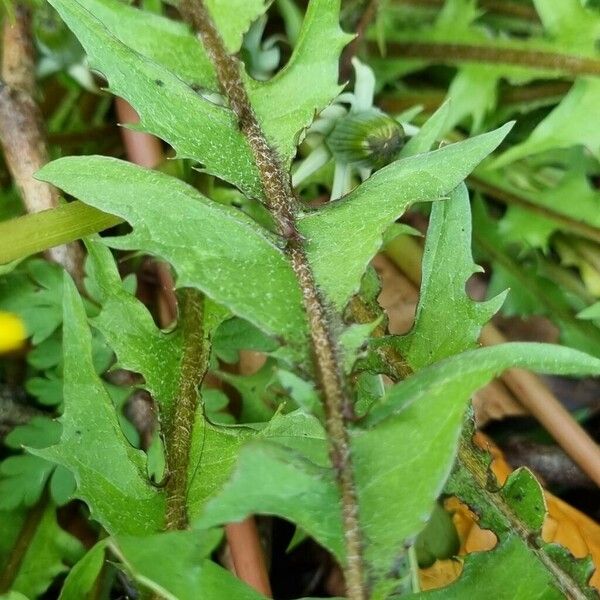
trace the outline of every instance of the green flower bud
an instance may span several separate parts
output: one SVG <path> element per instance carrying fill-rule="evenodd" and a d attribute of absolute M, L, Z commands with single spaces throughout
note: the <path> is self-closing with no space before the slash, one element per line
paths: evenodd
<path fill-rule="evenodd" d="M 355 113 L 350 113 L 338 121 L 326 140 L 327 145 L 336 160 L 359 167 L 379 168 L 388 164 L 397 156 L 405 141 L 405 135 L 402 126 L 392 118 L 376 108 L 371 109 Z"/>

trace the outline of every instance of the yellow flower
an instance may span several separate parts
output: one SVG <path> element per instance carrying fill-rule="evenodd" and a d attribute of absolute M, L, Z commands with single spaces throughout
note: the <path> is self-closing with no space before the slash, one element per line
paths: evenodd
<path fill-rule="evenodd" d="M 9 352 L 21 348 L 24 344 L 27 337 L 27 333 L 23 322 L 20 317 L 12 313 L 0 311 L 0 353 Z"/>

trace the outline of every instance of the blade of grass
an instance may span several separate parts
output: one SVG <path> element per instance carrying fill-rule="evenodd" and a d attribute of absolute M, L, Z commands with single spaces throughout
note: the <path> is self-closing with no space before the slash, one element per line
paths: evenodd
<path fill-rule="evenodd" d="M 0 264 L 6 264 L 10 262 L 78 239 L 114 226 L 122 222 L 120 218 L 79 202 L 75 201 L 55 208 L 0 222 Z"/>

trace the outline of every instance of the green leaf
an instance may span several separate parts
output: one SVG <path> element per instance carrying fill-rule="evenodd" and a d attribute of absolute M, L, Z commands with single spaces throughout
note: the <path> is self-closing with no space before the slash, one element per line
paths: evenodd
<path fill-rule="evenodd" d="M 566 0 L 563 7 L 555 12 L 553 3 L 551 8 L 546 8 L 545 17 L 551 10 L 554 14 L 552 20 L 545 19 L 544 26 L 549 28 L 542 36 L 538 31 L 527 31 L 528 35 L 511 36 L 504 33 L 492 35 L 488 24 L 479 16 L 477 3 L 458 0 L 448 0 L 432 22 L 426 18 L 389 19 L 385 33 L 386 43 L 395 49 L 400 58 L 388 58 L 384 63 L 384 74 L 386 79 L 396 78 L 398 74 L 410 73 L 430 65 L 471 66 L 485 65 L 489 72 L 493 72 L 512 83 L 521 83 L 535 79 L 573 76 L 580 73 L 597 75 L 600 66 L 596 44 L 599 27 L 598 13 L 594 9 L 583 10 L 579 1 L 579 15 L 574 14 L 573 7 L 577 0 Z M 536 8 L 543 4 L 536 0 Z M 568 19 L 561 17 L 570 12 Z"/>
<path fill-rule="evenodd" d="M 27 380 L 25 386 L 26 391 L 34 397 L 40 403 L 47 406 L 57 406 L 61 404 L 63 399 L 62 394 L 62 380 L 58 374 L 51 370 L 46 372 L 44 377 L 32 377 Z"/>
<path fill-rule="evenodd" d="M 513 257 L 509 249 L 504 247 L 504 239 L 496 223 L 487 214 L 482 204 L 478 202 L 473 204 L 475 228 L 474 240 L 477 249 L 487 258 L 493 260 L 493 274 L 487 293 L 494 294 L 498 290 L 511 289 L 503 308 L 504 314 L 526 316 L 532 314 L 545 314 L 559 326 L 562 343 L 600 357 L 600 329 L 591 322 L 581 320 L 576 317 L 575 311 L 564 289 L 538 272 L 536 263 Z"/>
<path fill-rule="evenodd" d="M 502 294 L 491 300 L 481 303 L 473 301 L 466 292 L 465 286 L 470 276 L 481 269 L 473 262 L 470 250 L 471 242 L 471 215 L 468 193 L 465 185 L 461 184 L 451 194 L 449 200 L 433 204 L 422 263 L 422 282 L 414 325 L 410 333 L 400 339 L 394 344 L 415 371 L 436 361 L 475 346 L 482 327 L 500 307 L 506 294 Z"/>
<path fill-rule="evenodd" d="M 585 47 L 594 44 L 595 39 L 600 30 L 600 18 L 597 11 L 592 8 L 590 3 L 590 8 L 586 8 L 577 0 L 564 0 L 558 4 L 550 0 L 533 0 L 537 12 L 543 24 L 544 28 L 553 38 L 571 44 L 573 48 L 579 45 Z"/>
<path fill-rule="evenodd" d="M 188 485 L 187 508 L 189 517 L 192 522 L 202 511 L 207 501 L 220 491 L 228 480 L 236 462 L 241 446 L 252 434 L 252 430 L 236 427 L 214 425 L 205 420 L 202 414 L 198 412 L 194 425 L 192 443 L 188 466 Z"/>
<path fill-rule="evenodd" d="M 295 154 L 300 134 L 313 121 L 314 117 L 338 95 L 343 86 L 338 85 L 338 66 L 341 50 L 353 37 L 340 31 L 339 22 L 340 0 L 310 0 L 292 55 L 284 68 L 268 81 L 257 81 L 246 74 L 245 82 L 250 100 L 268 140 L 278 151 L 283 163 L 288 166 Z M 129 48 L 167 69 L 189 85 L 213 92 L 220 92 L 215 71 L 198 39 L 182 24 L 126 6 L 114 0 L 91 0 L 85 7 Z M 237 52 L 241 44 L 241 35 L 266 9 L 265 0 L 237 0 L 225 3 L 211 0 L 207 5 L 230 51 Z M 299 88 L 305 91 L 300 97 L 296 92 Z M 305 81 L 311 81 L 311 86 L 305 86 Z M 160 45 L 154 42 L 160 38 Z"/>
<path fill-rule="evenodd" d="M 131 446 L 121 430 L 113 404 L 102 382 L 96 374 L 92 363 L 91 337 L 82 302 L 72 281 L 65 274 L 64 327 L 64 413 L 59 420 L 63 428 L 61 439 L 57 445 L 45 449 L 29 450 L 34 454 L 61 465 L 72 471 L 77 482 L 76 496 L 88 503 L 93 518 L 99 521 L 107 531 L 123 533 L 146 533 L 161 529 L 163 522 L 164 500 L 161 494 L 151 486 L 145 475 L 145 455 Z"/>
<path fill-rule="evenodd" d="M 213 19 L 216 27 L 222 37 L 226 47 L 230 53 L 236 53 L 241 47 L 243 34 L 250 28 L 251 23 L 260 17 L 267 10 L 267 4 L 266 0 L 229 0 L 225 2 L 222 0 L 206 0 L 205 4 Z"/>
<path fill-rule="evenodd" d="M 8 447 L 16 449 L 26 446 L 37 448 L 42 448 L 55 443 L 60 436 L 61 427 L 57 422 L 45 417 L 39 416 L 34 416 L 28 423 L 18 426 L 11 430 L 5 438 L 4 442 Z"/>
<path fill-rule="evenodd" d="M 483 165 L 475 171 L 474 187 L 483 191 L 492 190 L 501 197 L 507 197 L 510 203 L 506 215 L 502 220 L 500 226 L 505 243 L 512 241 L 524 242 L 529 246 L 546 248 L 549 236 L 556 230 L 567 230 L 582 236 L 586 234 L 577 224 L 582 223 L 600 231 L 600 191 L 591 185 L 585 170 L 585 152 L 581 149 L 574 153 L 569 167 L 556 185 L 540 187 L 528 178 L 518 178 L 514 167 L 492 170 Z M 600 240 L 600 232 L 596 235 Z"/>
<path fill-rule="evenodd" d="M 466 392 L 470 394 L 486 383 L 489 379 L 498 375 L 508 368 L 522 368 L 534 370 L 539 372 L 577 376 L 594 375 L 600 372 L 600 360 L 582 352 L 557 345 L 549 344 L 512 342 L 496 346 L 467 351 L 445 359 L 421 370 L 414 375 L 390 388 L 381 403 L 373 408 L 366 419 L 370 427 L 393 415 L 409 409 L 408 404 L 433 392 L 440 393 L 445 384 L 462 386 L 461 397 Z M 424 402 L 431 402 L 431 396 Z"/>
<path fill-rule="evenodd" d="M 508 546 L 520 557 L 520 568 L 530 573 L 530 577 L 538 582 L 536 588 L 547 591 L 545 597 L 597 598 L 597 591 L 587 585 L 594 567 L 591 558 L 576 559 L 564 548 L 555 543 L 545 543 L 542 538 L 542 527 L 546 513 L 546 505 L 542 488 L 531 472 L 523 468 L 512 473 L 502 487 L 495 484 L 489 469 L 490 458 L 489 454 L 471 446 L 472 427 L 466 430 L 455 468 L 447 486 L 447 493 L 455 495 L 470 506 L 479 516 L 479 527 L 492 530 L 498 537 L 500 545 L 492 551 L 481 554 L 481 559 L 472 558 L 475 564 L 482 560 L 496 568 L 490 568 L 491 572 L 502 572 L 504 565 L 514 566 L 503 550 Z M 482 586 L 487 586 L 486 577 L 482 577 L 483 571 L 474 571 L 465 567 L 465 581 L 462 577 L 454 584 L 457 590 L 467 589 L 478 582 Z"/>
<path fill-rule="evenodd" d="M 32 506 L 40 499 L 45 485 L 54 469 L 53 464 L 36 456 L 24 455 L 17 455 L 6 458 L 0 465 L 0 510 L 12 510 L 20 506 Z"/>
<path fill-rule="evenodd" d="M 40 259 L 32 259 L 19 266 L 17 270 L 0 279 L 0 309 L 18 314 L 24 321 L 29 335 L 33 344 L 37 345 L 50 337 L 59 327 L 62 322 L 62 270 L 59 266 Z"/>
<path fill-rule="evenodd" d="M 50 494 L 54 502 L 59 506 L 64 504 L 70 499 L 75 487 L 75 483 L 70 472 L 47 461 L 37 456 L 25 455 L 18 455 L 7 458 L 0 466 L 0 492 L 0 506 L 4 508 L 11 508 L 22 505 L 31 506 L 41 497 L 46 483 L 50 480 Z M 4 441 L 7 446 L 15 449 L 38 448 L 44 448 L 53 445 L 59 440 L 61 432 L 60 424 L 46 417 L 35 416 L 28 423 L 15 427 L 6 437 Z"/>
<path fill-rule="evenodd" d="M 20 592 L 29 597 L 36 598 L 43 594 L 58 575 L 68 570 L 68 566 L 74 564 L 83 553 L 83 547 L 77 539 L 65 531 L 58 525 L 55 506 L 49 502 L 44 509 L 40 520 L 28 545 L 12 585 L 12 590 Z"/>
<path fill-rule="evenodd" d="M 366 541 L 366 556 L 375 577 L 385 575 L 403 548 L 403 544 L 421 530 L 450 472 L 455 456 L 463 418 L 469 399 L 474 392 L 507 368 L 520 367 L 559 374 L 583 375 L 600 373 L 600 361 L 582 353 L 558 346 L 521 343 L 511 343 L 467 352 L 450 357 L 422 370 L 389 389 L 381 403 L 374 406 L 365 419 L 369 429 L 353 431 L 352 445 L 360 510 L 360 518 Z"/>
<path fill-rule="evenodd" d="M 247 321 L 237 318 L 232 318 L 223 322 L 216 332 L 213 338 L 213 350 L 220 359 L 228 363 L 235 363 L 239 361 L 239 350 L 253 350 L 267 353 L 276 350 L 277 346 L 272 339 L 268 338 L 258 329 Z"/>
<path fill-rule="evenodd" d="M 120 367 L 143 375 L 145 387 L 157 402 L 165 416 L 170 415 L 178 390 L 180 364 L 182 356 L 181 335 L 179 329 L 167 334 L 159 330 L 147 308 L 131 294 L 125 290 L 110 250 L 97 238 L 86 242 L 89 257 L 88 262 L 88 270 L 102 306 L 99 315 L 92 320 L 92 325 L 102 333 L 108 344 L 116 353 Z"/>
<path fill-rule="evenodd" d="M 600 301 L 597 302 L 578 313 L 577 317 L 580 319 L 589 320 L 600 320 Z"/>
<path fill-rule="evenodd" d="M 359 504 L 359 516 L 365 542 L 365 552 L 371 576 L 376 579 L 387 574 L 407 543 L 422 530 L 450 472 L 455 456 L 464 413 L 471 394 L 508 367 L 523 366 L 549 372 L 579 374 L 600 373 L 600 361 L 566 348 L 535 344 L 508 344 L 467 352 L 444 360 L 419 372 L 393 387 L 364 420 L 369 429 L 351 429 L 352 453 Z M 341 539 L 341 521 L 339 493 L 327 455 L 327 446 L 322 427 L 310 434 L 312 425 L 285 416 L 281 422 L 292 424 L 293 436 L 288 433 L 277 438 L 264 431 L 265 440 L 249 441 L 241 450 L 239 459 L 229 481 L 199 514 L 196 526 L 207 527 L 242 519 L 249 514 L 275 514 L 294 522 L 332 552 L 343 565 L 345 559 Z M 311 444 L 298 445 L 297 441 L 303 438 Z"/>
<path fill-rule="evenodd" d="M 343 562 L 345 553 L 341 523 L 341 505 L 336 483 L 331 470 L 315 464 L 293 450 L 262 441 L 253 441 L 243 447 L 230 480 L 216 498 L 208 503 L 195 525 L 204 528 L 232 521 L 238 521 L 253 513 L 276 515 L 294 522 Z M 322 439 L 319 444 L 325 445 Z"/>
<path fill-rule="evenodd" d="M 210 201 L 190 186 L 169 176 L 106 157 L 69 157 L 46 165 L 40 172 L 40 176 L 94 206 L 101 206 L 125 218 L 134 228 L 130 235 L 109 239 L 112 246 L 124 249 L 138 249 L 159 256 L 172 264 L 177 271 L 177 287 L 195 287 L 211 298 L 270 334 L 280 336 L 296 350 L 305 353 L 307 328 L 299 287 L 288 260 L 274 242 L 274 238 L 239 211 Z M 164 210 L 165 202 L 169 202 L 169 210 Z M 85 174 L 94 172 L 93 179 Z"/>
<path fill-rule="evenodd" d="M 485 65 L 467 65 L 460 68 L 449 87 L 447 95 L 451 101 L 449 114 L 445 124 L 444 133 L 450 131 L 457 125 L 467 119 L 471 120 L 470 132 L 475 133 L 481 131 L 486 118 L 496 107 L 498 96 L 498 86 L 502 76 L 496 67 L 492 67 Z"/>
<path fill-rule="evenodd" d="M 339 309 L 343 307 L 351 295 L 357 291 L 363 274 L 369 261 L 381 246 L 383 232 L 414 202 L 435 200 L 447 194 L 461 182 L 481 160 L 497 147 L 513 125 L 507 124 L 498 130 L 441 148 L 430 153 L 401 159 L 378 171 L 361 185 L 345 197 L 330 203 L 320 209 L 302 216 L 298 226 L 306 240 L 308 256 L 313 267 L 316 280 L 328 299 Z"/>
<path fill-rule="evenodd" d="M 158 64 L 166 67 L 188 84 L 212 91 L 219 91 L 218 82 L 215 70 L 203 46 L 184 23 L 160 16 L 116 0 L 86 0 L 85 7 L 111 34 L 137 53 L 146 57 Z M 250 21 L 243 27 L 249 26 Z M 158 38 L 161 43 L 156 43 Z"/>
<path fill-rule="evenodd" d="M 339 24 L 340 0 L 310 0 L 300 34 L 292 55 L 286 66 L 269 81 L 259 82 L 247 77 L 246 84 L 251 101 L 267 139 L 278 151 L 287 167 L 295 154 L 301 132 L 310 125 L 316 115 L 338 95 L 343 86 L 338 85 L 339 61 L 341 50 L 354 37 L 341 31 Z"/>
<path fill-rule="evenodd" d="M 211 500 L 211 505 L 215 505 L 222 515 L 226 507 L 220 507 L 220 500 L 212 501 L 213 497 L 229 493 L 222 490 L 232 476 L 240 452 L 246 444 L 256 439 L 269 441 L 301 454 L 317 464 L 320 469 L 328 464 L 327 451 L 324 445 L 324 433 L 321 425 L 315 417 L 297 411 L 284 416 L 277 414 L 266 426 L 258 425 L 251 427 L 216 426 L 204 421 L 204 426 L 199 422 L 202 417 L 197 417 L 188 470 L 189 489 L 188 496 L 188 510 L 191 522 L 199 518 L 204 514 L 205 504 Z M 238 516 L 232 516 L 231 520 L 235 520 Z"/>
<path fill-rule="evenodd" d="M 107 540 L 102 540 L 97 543 L 76 563 L 67 576 L 60 593 L 59 600 L 80 600 L 84 594 L 87 594 L 92 591 L 104 563 Z"/>
<path fill-rule="evenodd" d="M 140 117 L 140 128 L 165 140 L 177 151 L 178 157 L 193 159 L 202 163 L 207 171 L 237 186 L 250 197 L 262 197 L 262 188 L 247 140 L 240 131 L 235 116 L 229 109 L 213 103 L 202 97 L 169 70 L 135 52 L 111 35 L 98 19 L 85 8 L 85 4 L 79 0 L 51 0 L 51 4 L 55 7 L 69 27 L 77 36 L 87 52 L 91 65 L 102 72 L 109 82 L 111 91 L 127 100 L 135 109 Z"/>
<path fill-rule="evenodd" d="M 196 600 L 200 597 L 207 600 L 258 600 L 265 597 L 246 585 L 225 569 L 209 560 L 210 554 L 220 541 L 220 533 L 216 531 L 178 531 L 142 537 L 119 537 L 109 542 L 110 549 L 123 561 L 126 569 L 134 579 L 144 586 L 167 600 Z"/>
<path fill-rule="evenodd" d="M 464 598 L 471 600 L 487 600 L 492 597 L 496 600 L 512 600 L 519 598 L 530 600 L 559 600 L 565 597 L 555 586 L 552 578 L 545 570 L 541 562 L 533 557 L 527 548 L 517 540 L 511 539 L 500 544 L 493 551 L 472 553 L 466 557 L 464 569 L 458 581 L 446 587 L 407 596 L 407 600 L 444 600 Z"/>
<path fill-rule="evenodd" d="M 233 386 L 241 396 L 242 404 L 239 422 L 248 423 L 266 422 L 270 419 L 281 402 L 270 388 L 276 377 L 276 361 L 268 359 L 264 365 L 255 373 L 243 376 L 222 371 L 217 374 L 219 378 Z"/>
<path fill-rule="evenodd" d="M 557 107 L 544 119 L 537 126 L 524 142 L 512 147 L 492 162 L 491 168 L 498 168 L 530 155 L 535 154 L 556 148 L 566 148 L 577 145 L 581 145 L 587 148 L 596 158 L 600 160 L 600 133 L 596 127 L 590 126 L 590 115 L 594 115 L 600 102 L 600 77 L 582 78 L 576 80 L 575 84 Z"/>
<path fill-rule="evenodd" d="M 419 535 L 415 543 L 415 549 L 417 556 L 419 567 L 424 568 L 431 566 L 438 559 L 445 559 L 453 557 L 458 553 L 460 546 L 460 541 L 455 527 L 450 514 L 438 503 L 435 505 L 429 521 L 424 529 Z"/>

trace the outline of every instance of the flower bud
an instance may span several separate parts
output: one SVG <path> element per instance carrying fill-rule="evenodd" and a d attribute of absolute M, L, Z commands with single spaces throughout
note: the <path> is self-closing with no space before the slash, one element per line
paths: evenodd
<path fill-rule="evenodd" d="M 334 128 L 328 136 L 326 142 L 336 161 L 342 162 L 359 167 L 379 168 L 393 161 L 404 144 L 405 136 L 402 126 L 392 118 L 376 108 L 355 113 L 351 113 L 339 119 Z"/>

